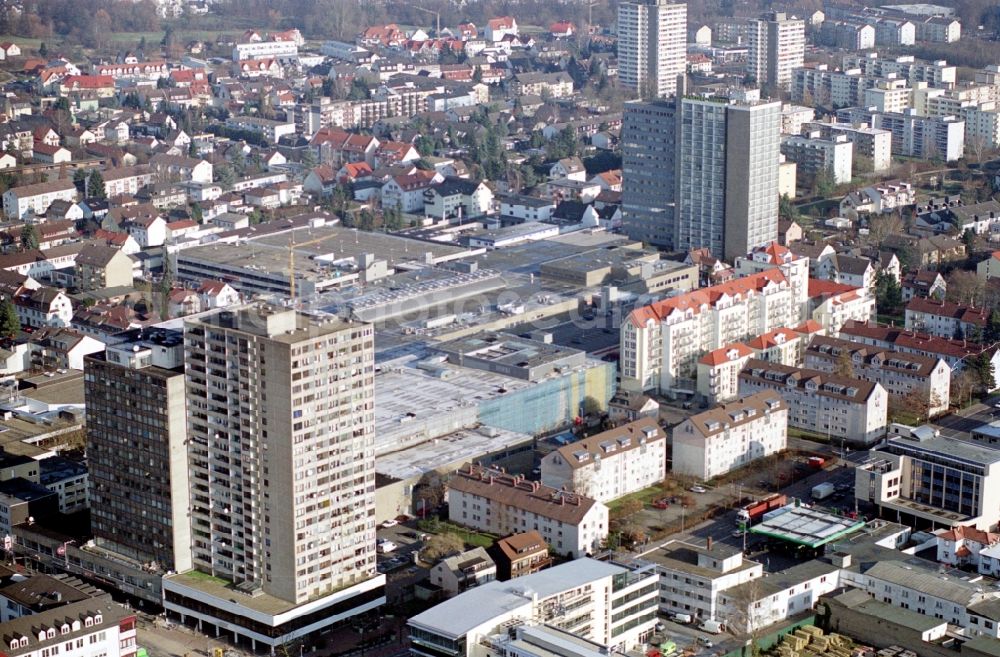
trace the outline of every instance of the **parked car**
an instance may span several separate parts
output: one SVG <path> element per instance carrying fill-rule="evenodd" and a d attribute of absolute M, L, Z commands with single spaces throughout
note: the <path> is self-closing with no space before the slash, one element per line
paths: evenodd
<path fill-rule="evenodd" d="M 667 498 L 656 499 L 652 504 L 652 506 L 657 509 L 666 509 L 669 507 L 670 503 Z"/>
<path fill-rule="evenodd" d="M 385 521 L 381 524 L 382 529 L 383 528 L 389 528 L 398 525 L 399 523 L 397 520 L 393 519 L 389 519 Z"/>
<path fill-rule="evenodd" d="M 688 489 L 690 492 L 702 494 L 700 493 L 706 493 L 707 491 L 708 490 L 704 487 L 699 485 L 696 485 L 692 486 Z"/>

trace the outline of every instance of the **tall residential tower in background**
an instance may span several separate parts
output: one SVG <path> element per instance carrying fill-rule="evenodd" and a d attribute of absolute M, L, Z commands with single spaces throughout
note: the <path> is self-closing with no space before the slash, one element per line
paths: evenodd
<path fill-rule="evenodd" d="M 664 0 L 630 0 L 619 3 L 617 24 L 618 43 L 619 79 L 624 86 L 647 100 L 666 97 L 676 93 L 677 78 L 686 72 L 687 6 L 683 3 L 675 3 Z"/>
<path fill-rule="evenodd" d="M 683 97 L 670 102 L 632 103 L 626 106 L 623 130 L 623 223 L 627 235 L 667 249 L 682 251 L 707 246 L 715 256 L 731 260 L 777 238 L 779 146 L 781 102 L 761 102 L 757 91 L 739 91 L 728 97 Z"/>
<path fill-rule="evenodd" d="M 749 31 L 748 74 L 759 86 L 786 90 L 790 87 L 793 69 L 803 66 L 805 47 L 805 22 L 780 12 L 773 12 L 757 20 L 750 22 Z"/>

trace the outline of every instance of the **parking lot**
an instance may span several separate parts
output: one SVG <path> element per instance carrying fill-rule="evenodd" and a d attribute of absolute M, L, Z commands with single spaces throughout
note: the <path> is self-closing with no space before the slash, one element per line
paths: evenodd
<path fill-rule="evenodd" d="M 380 552 L 377 556 L 377 570 L 387 576 L 386 594 L 388 603 L 393 604 L 405 600 L 413 584 L 427 578 L 428 569 L 419 564 L 416 559 L 423 542 L 419 538 L 420 532 L 415 527 L 416 520 L 411 520 L 403 524 L 399 524 L 389 527 L 380 527 L 377 531 L 378 540 L 389 540 L 398 547 L 387 553 Z"/>

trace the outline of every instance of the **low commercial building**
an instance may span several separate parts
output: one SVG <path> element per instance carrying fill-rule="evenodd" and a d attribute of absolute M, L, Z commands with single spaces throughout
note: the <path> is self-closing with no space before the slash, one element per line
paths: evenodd
<path fill-rule="evenodd" d="M 607 648 L 610 654 L 640 648 L 652 636 L 655 624 L 658 586 L 656 573 L 650 568 L 634 571 L 621 566 L 584 557 L 510 582 L 494 581 L 472 589 L 411 618 L 408 623 L 413 654 L 433 656 L 480 657 L 496 654 L 495 647 L 508 638 L 510 629 L 537 619 Z"/>
<path fill-rule="evenodd" d="M 579 557 L 596 552 L 607 534 L 608 522 L 608 509 L 604 504 L 575 493 L 553 489 L 534 481 L 470 464 L 453 475 L 448 484 L 449 519 L 453 522 L 486 532 L 503 535 L 536 528 L 556 553 Z"/>
<path fill-rule="evenodd" d="M 749 465 L 755 461 L 785 450 L 787 445 L 788 406 L 777 391 L 763 391 L 715 407 L 688 418 L 673 429 L 673 473 L 695 477 L 705 481 Z"/>
<path fill-rule="evenodd" d="M 940 358 L 876 348 L 850 341 L 826 336 L 815 336 L 805 351 L 804 367 L 830 373 L 846 368 L 850 370 L 850 376 L 866 381 L 879 383 L 897 405 L 929 418 L 947 411 L 950 403 L 951 368 Z"/>
<path fill-rule="evenodd" d="M 748 395 L 763 391 L 778 392 L 788 404 L 788 426 L 826 435 L 838 442 L 866 446 L 874 444 L 884 436 L 887 416 L 888 398 L 886 390 L 879 384 L 809 369 L 792 367 L 750 359 L 740 376 L 740 393 Z"/>
<path fill-rule="evenodd" d="M 666 435 L 655 419 L 644 418 L 563 446 L 548 454 L 541 461 L 541 483 L 547 487 L 575 492 L 601 502 L 607 502 L 662 482 L 666 475 Z"/>
<path fill-rule="evenodd" d="M 889 439 L 886 444 L 871 453 L 869 459 L 856 468 L 855 495 L 857 499 L 875 504 L 882 514 L 898 521 L 948 527 L 969 526 L 984 530 L 994 527 L 1000 518 L 1000 450 L 980 442 L 969 442 L 939 435 L 931 431 L 917 431 Z"/>

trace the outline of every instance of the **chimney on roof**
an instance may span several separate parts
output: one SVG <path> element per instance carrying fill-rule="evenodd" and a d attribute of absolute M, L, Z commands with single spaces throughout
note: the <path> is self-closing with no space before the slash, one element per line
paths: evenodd
<path fill-rule="evenodd" d="M 713 540 L 711 536 L 708 536 L 706 540 L 706 549 L 710 551 L 712 550 L 713 544 Z"/>

